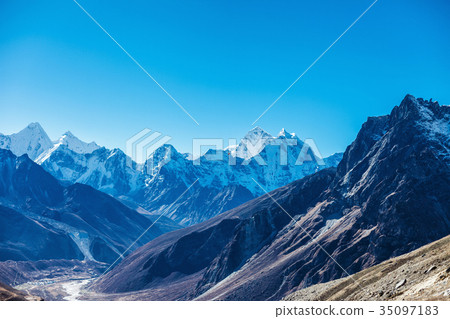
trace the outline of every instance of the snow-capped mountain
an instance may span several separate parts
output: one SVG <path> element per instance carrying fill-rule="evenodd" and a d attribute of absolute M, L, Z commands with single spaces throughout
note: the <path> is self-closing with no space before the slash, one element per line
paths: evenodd
<path fill-rule="evenodd" d="M 55 177 L 69 184 L 76 183 L 85 184 L 129 202 L 134 202 L 153 214 L 163 214 L 184 225 L 191 225 L 208 219 L 219 213 L 232 208 L 264 193 L 258 185 L 262 185 L 268 192 L 324 168 L 337 165 L 343 154 L 336 154 L 323 160 L 309 146 L 292 134 L 283 129 L 276 138 L 257 127 L 248 132 L 232 152 L 228 149 L 215 151 L 211 150 L 195 161 L 187 154 L 181 154 L 172 145 L 165 145 L 159 148 L 144 165 L 137 165 L 119 149 L 110 150 L 93 143 L 84 143 L 68 131 L 51 146 L 40 152 L 34 160 Z M 218 155 L 222 158 L 218 160 L 210 160 Z M 187 193 L 186 191 L 198 179 Z"/>
<path fill-rule="evenodd" d="M 53 147 L 41 153 L 35 160 L 38 164 L 42 164 L 50 155 L 60 147 L 65 146 L 67 149 L 79 154 L 86 154 L 91 153 L 101 147 L 94 142 L 87 143 L 82 141 L 76 137 L 69 131 L 61 136 L 59 140 L 53 143 Z"/>
<path fill-rule="evenodd" d="M 145 186 L 144 179 L 145 177 L 142 171 L 129 166 L 127 156 L 119 149 L 110 150 L 103 147 L 95 150 L 91 153 L 80 154 L 70 149 L 64 144 L 53 150 L 53 151 L 39 163 L 47 171 L 60 180 L 65 182 L 86 184 L 111 195 L 116 196 L 124 195 L 133 193 L 138 189 Z"/>
<path fill-rule="evenodd" d="M 21 131 L 10 135 L 4 135 L 0 133 L 0 148 L 9 150 L 15 154 L 16 156 L 20 156 L 24 154 L 28 155 L 30 159 L 34 160 L 38 158 L 41 154 L 47 151 L 53 147 L 53 143 L 48 136 L 39 123 L 31 123 L 25 128 Z"/>
<path fill-rule="evenodd" d="M 253 129 L 249 131 L 236 147 L 233 149 L 229 149 L 233 152 L 230 155 L 245 159 L 248 159 L 256 155 L 261 152 L 264 147 L 271 142 L 274 138 L 269 134 L 258 126 Z"/>

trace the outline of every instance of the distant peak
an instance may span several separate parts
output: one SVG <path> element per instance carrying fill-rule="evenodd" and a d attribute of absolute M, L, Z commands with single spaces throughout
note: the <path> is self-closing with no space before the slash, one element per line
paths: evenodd
<path fill-rule="evenodd" d="M 161 152 L 165 153 L 169 151 L 169 152 L 178 153 L 178 152 L 173 145 L 169 144 L 163 144 L 163 145 L 159 147 L 155 150 L 155 154 L 157 152 Z"/>
<path fill-rule="evenodd" d="M 71 131 L 68 131 L 64 133 L 63 136 L 71 137 L 75 137 Z"/>
<path fill-rule="evenodd" d="M 438 102 L 434 102 L 431 100 L 425 100 L 421 98 L 417 98 L 412 95 L 407 94 L 399 105 L 394 108 L 391 113 L 391 121 L 396 122 L 403 120 L 416 120 L 426 118 L 430 118 L 431 115 L 439 106 Z"/>
<path fill-rule="evenodd" d="M 41 154 L 49 149 L 53 147 L 53 144 L 44 130 L 39 123 L 33 122 L 19 132 L 9 135 L 10 142 L 6 147 L 12 151 L 16 156 L 20 156 L 26 153 L 33 161 Z"/>
<path fill-rule="evenodd" d="M 66 144 L 70 142 L 71 143 L 77 142 L 86 143 L 82 141 L 74 135 L 73 134 L 71 131 L 68 131 L 61 135 L 61 136 L 59 140 L 62 143 Z"/>
<path fill-rule="evenodd" d="M 417 98 L 410 94 L 407 94 L 402 101 L 400 105 L 401 106 L 409 106 L 426 105 L 424 106 L 433 105 L 438 105 L 440 104 L 436 101 L 433 101 L 433 99 L 428 100 L 418 97 L 420 98 Z"/>
<path fill-rule="evenodd" d="M 31 123 L 26 127 L 29 129 L 33 130 L 37 130 L 44 131 L 41 125 L 39 125 L 41 124 L 37 122 L 33 122 Z"/>
<path fill-rule="evenodd" d="M 290 133 L 285 130 L 285 128 L 282 128 L 278 135 L 278 137 L 283 137 L 289 139 L 297 137 L 295 133 Z"/>
<path fill-rule="evenodd" d="M 264 132 L 264 130 L 259 126 L 257 126 L 255 127 L 248 132 Z"/>
<path fill-rule="evenodd" d="M 34 122 L 32 123 L 31 123 L 25 128 L 18 133 L 15 133 L 15 135 L 20 135 L 27 136 L 30 134 L 36 136 L 40 136 L 45 139 L 49 141 L 50 141 L 45 131 L 42 127 L 38 122 Z"/>
<path fill-rule="evenodd" d="M 256 126 L 247 133 L 246 137 L 254 136 L 258 136 L 266 138 L 268 138 L 273 137 L 259 126 Z"/>
<path fill-rule="evenodd" d="M 275 138 L 265 131 L 260 127 L 256 126 L 247 133 L 245 137 L 241 139 L 239 145 L 229 150 L 231 155 L 242 158 L 249 158 L 253 157 L 255 152 L 258 153 L 263 149 L 265 145 L 269 144 L 269 143 Z M 249 146 L 252 150 L 252 153 L 249 153 Z"/>
<path fill-rule="evenodd" d="M 439 103 L 431 98 L 428 100 L 424 99 L 419 97 L 419 98 L 414 97 L 413 95 L 407 94 L 401 103 L 402 104 L 407 104 L 407 103 L 415 105 L 423 105 L 427 106 L 430 105 L 434 105 L 439 106 Z"/>
<path fill-rule="evenodd" d="M 73 134 L 71 131 L 67 131 L 62 135 L 57 143 L 59 145 L 63 145 L 67 146 L 67 148 L 77 153 L 83 154 L 90 153 L 100 148 L 101 147 L 94 142 L 87 143 L 81 140 L 75 136 Z"/>
<path fill-rule="evenodd" d="M 407 94 L 402 101 L 400 105 L 400 107 L 415 107 L 420 104 L 423 104 L 424 102 L 425 101 L 421 98 L 417 98 L 410 94 Z"/>

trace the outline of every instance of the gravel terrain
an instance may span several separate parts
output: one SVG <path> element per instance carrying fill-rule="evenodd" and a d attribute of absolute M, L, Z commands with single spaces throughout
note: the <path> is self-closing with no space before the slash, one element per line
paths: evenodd
<path fill-rule="evenodd" d="M 328 300 L 332 301 L 355 300 L 372 300 L 376 301 L 399 300 L 443 300 L 450 301 L 450 235 L 442 239 L 411 252 L 389 260 L 359 272 L 349 277 L 325 283 L 312 286 L 289 295 L 283 300 Z"/>

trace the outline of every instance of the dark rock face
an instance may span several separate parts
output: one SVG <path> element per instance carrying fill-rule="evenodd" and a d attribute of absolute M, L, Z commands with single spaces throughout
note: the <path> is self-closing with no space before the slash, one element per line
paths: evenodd
<path fill-rule="evenodd" d="M 342 161 L 338 168 L 338 174 L 343 175 L 351 169 L 353 168 L 353 166 L 363 158 L 377 141 L 387 132 L 389 121 L 389 116 L 385 116 L 375 117 L 369 117 L 365 123 L 364 123 L 355 140 L 347 149 L 345 153 L 345 161 Z"/>
<path fill-rule="evenodd" d="M 33 260 L 55 258 L 71 258 L 82 259 L 83 255 L 79 250 L 74 242 L 64 233 L 57 230 L 52 231 L 43 225 L 13 210 L 6 207 L 0 206 L 0 261 L 11 260 Z"/>
<path fill-rule="evenodd" d="M 0 196 L 15 201 L 27 198 L 35 203 L 45 205 L 55 205 L 62 202 L 63 198 L 63 188 L 58 181 L 29 159 L 27 155 L 23 155 L 17 158 L 9 151 L 0 148 Z"/>
<path fill-rule="evenodd" d="M 200 224 L 162 236 L 139 249 L 99 281 L 94 288 L 103 292 L 126 292 L 147 289 L 141 296 L 151 299 L 171 299 L 276 300 L 300 288 L 339 278 L 412 250 L 448 235 L 450 230 L 450 107 L 408 96 L 387 116 L 368 119 L 355 140 L 347 149 L 337 170 L 327 169 L 278 189 Z"/>
<path fill-rule="evenodd" d="M 77 184 L 66 187 L 61 186 L 57 180 L 25 155 L 20 157 L 15 156 L 9 151 L 0 149 L 0 261 L 11 260 L 70 259 L 85 259 L 112 262 L 152 224 L 150 220 L 137 212 L 130 209 L 113 198 L 86 185 Z M 163 233 L 155 224 L 136 244 L 136 248 Z"/>

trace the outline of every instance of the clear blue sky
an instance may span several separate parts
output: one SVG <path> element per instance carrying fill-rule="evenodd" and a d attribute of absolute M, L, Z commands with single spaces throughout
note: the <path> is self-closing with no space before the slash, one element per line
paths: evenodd
<path fill-rule="evenodd" d="M 30 122 L 39 121 L 53 139 L 69 130 L 82 139 L 110 147 L 124 147 L 126 139 L 145 127 L 160 131 L 173 137 L 172 144 L 182 151 L 189 151 L 192 137 L 240 138 L 252 127 L 251 123 L 371 4 L 372 0 L 274 1 L 254 0 L 192 1 L 184 0 L 144 1 L 79 0 L 80 4 L 107 30 L 200 122 L 199 127 L 188 117 L 70 0 L 0 0 L 0 132 L 8 134 L 20 130 Z M 354 138 L 367 116 L 387 114 L 408 93 L 450 105 L 450 0 L 380 0 L 257 124 L 274 135 L 283 127 L 303 138 L 313 138 L 324 155 L 343 150 Z"/>

